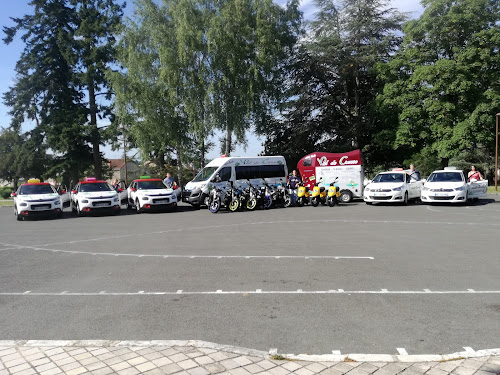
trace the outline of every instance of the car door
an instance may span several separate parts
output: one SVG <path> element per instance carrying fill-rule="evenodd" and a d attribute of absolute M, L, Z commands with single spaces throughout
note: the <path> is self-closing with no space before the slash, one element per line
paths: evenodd
<path fill-rule="evenodd" d="M 137 186 L 137 182 L 135 181 L 134 180 L 127 190 L 128 192 L 128 201 L 130 205 L 133 205 L 135 201 L 136 192 Z"/>
<path fill-rule="evenodd" d="M 70 206 L 70 202 L 71 196 L 70 198 L 70 193 L 67 188 L 66 185 L 62 185 L 58 188 L 58 192 L 60 195 L 62 206 L 64 208 L 66 208 Z"/>
<path fill-rule="evenodd" d="M 222 167 L 217 174 L 219 175 L 220 180 L 217 182 L 215 182 L 215 185 L 219 188 L 223 190 L 227 190 L 229 188 L 232 175 L 232 168 L 230 167 Z"/>
<path fill-rule="evenodd" d="M 121 205 L 122 204 L 127 204 L 128 197 L 128 193 L 125 182 L 124 181 L 120 181 L 118 187 L 118 193 Z"/>
<path fill-rule="evenodd" d="M 71 191 L 70 196 L 70 200 L 73 205 L 73 207 L 76 207 L 78 202 L 77 201 L 77 196 L 80 184 L 78 183 Z"/>
<path fill-rule="evenodd" d="M 420 194 L 421 190 L 419 187 L 422 183 L 413 179 L 408 175 L 406 175 L 406 183 L 408 191 L 408 196 L 411 200 L 411 198 L 416 198 L 420 197 Z"/>

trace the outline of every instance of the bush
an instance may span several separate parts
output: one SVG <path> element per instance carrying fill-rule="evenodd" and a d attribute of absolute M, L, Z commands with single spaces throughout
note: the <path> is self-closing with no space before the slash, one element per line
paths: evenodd
<path fill-rule="evenodd" d="M 13 187 L 9 186 L 3 186 L 5 187 L 0 187 L 0 199 L 6 199 L 10 198 L 10 194 L 12 193 L 13 189 Z"/>

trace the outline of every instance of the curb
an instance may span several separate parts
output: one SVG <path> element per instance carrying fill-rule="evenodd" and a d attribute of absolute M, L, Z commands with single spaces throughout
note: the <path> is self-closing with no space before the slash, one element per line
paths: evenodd
<path fill-rule="evenodd" d="M 167 340 L 133 341 L 91 340 L 0 340 L 0 347 L 164 347 L 168 348 L 173 347 L 183 347 L 204 348 L 267 359 L 267 358 L 285 360 L 317 362 L 342 362 L 346 361 L 361 362 L 441 362 L 464 359 L 494 356 L 500 355 L 500 348 L 492 349 L 487 349 L 476 351 L 469 347 L 464 347 L 465 351 L 448 354 L 436 355 L 431 354 L 419 355 L 363 354 L 354 353 L 352 354 L 340 354 L 340 352 L 336 352 L 332 354 L 310 355 L 306 354 L 278 354 L 277 349 L 271 349 L 267 352 L 229 345 L 224 345 L 198 340 Z"/>

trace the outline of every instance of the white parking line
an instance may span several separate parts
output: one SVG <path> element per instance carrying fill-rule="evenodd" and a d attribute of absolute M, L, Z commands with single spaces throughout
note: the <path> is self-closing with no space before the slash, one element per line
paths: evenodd
<path fill-rule="evenodd" d="M 109 292 L 105 291 L 97 292 L 70 292 L 66 291 L 60 292 L 33 292 L 29 291 L 23 292 L 0 292 L 0 296 L 143 296 L 166 295 L 228 295 L 269 294 L 273 295 L 282 294 L 298 294 L 302 295 L 317 294 L 341 295 L 362 294 L 374 294 L 395 295 L 418 294 L 452 295 L 453 294 L 500 294 L 500 290 L 484 290 L 480 291 L 468 289 L 468 290 L 427 291 L 421 290 L 399 291 L 391 291 L 386 289 L 380 290 L 359 290 L 347 291 L 331 290 L 313 291 L 301 290 L 303 289 L 284 291 L 267 291 L 260 289 L 245 291 L 226 291 L 219 289 L 215 291 L 190 291 L 178 290 L 174 292 L 163 291 L 159 292 L 148 292 L 144 291 L 134 292 Z"/>
<path fill-rule="evenodd" d="M 406 352 L 405 348 L 396 348 L 400 356 L 401 355 L 408 355 L 407 350 Z"/>

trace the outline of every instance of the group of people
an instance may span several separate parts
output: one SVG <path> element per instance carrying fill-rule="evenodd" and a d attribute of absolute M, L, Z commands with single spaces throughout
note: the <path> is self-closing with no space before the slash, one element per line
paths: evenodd
<path fill-rule="evenodd" d="M 468 181 L 479 181 L 484 180 L 484 179 L 480 172 L 476 170 L 475 166 L 473 165 L 472 164 L 471 169 L 468 173 Z M 412 165 L 411 163 L 410 168 L 407 172 L 410 176 L 412 180 L 419 181 L 420 179 L 420 172 L 418 172 L 415 168 L 413 164 Z"/>
<path fill-rule="evenodd" d="M 177 187 L 177 184 L 174 178 L 171 174 L 172 173 L 167 172 L 166 175 L 165 179 L 163 181 L 166 186 L 170 188 Z M 112 180 L 111 185 L 116 191 L 120 186 L 120 180 L 116 178 Z"/>

